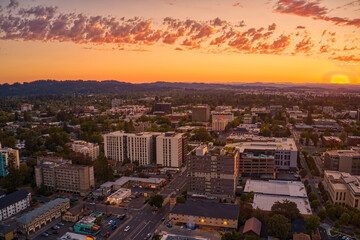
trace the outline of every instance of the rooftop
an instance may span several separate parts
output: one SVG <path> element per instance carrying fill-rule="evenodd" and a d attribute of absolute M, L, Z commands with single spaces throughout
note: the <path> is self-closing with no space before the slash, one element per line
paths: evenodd
<path fill-rule="evenodd" d="M 297 148 L 295 142 L 293 138 L 268 138 L 268 141 L 265 140 L 267 139 L 259 138 L 262 141 L 242 142 L 230 144 L 226 145 L 228 146 L 233 146 L 238 148 L 240 152 L 244 152 L 245 149 L 252 149 L 271 150 L 286 150 L 297 151 Z"/>
<path fill-rule="evenodd" d="M 351 174 L 343 172 L 326 170 L 324 173 L 325 176 L 327 176 L 331 183 L 333 187 L 340 190 L 342 189 L 344 190 L 348 188 L 352 191 L 354 195 L 359 195 L 360 197 L 360 176 L 351 175 Z"/>
<path fill-rule="evenodd" d="M 101 185 L 101 188 L 106 188 L 110 187 L 114 185 L 118 185 L 122 186 L 128 182 L 129 181 L 135 181 L 148 183 L 153 184 L 159 184 L 167 180 L 163 178 L 148 178 L 130 177 L 124 176 L 118 179 L 114 182 L 107 182 Z"/>
<path fill-rule="evenodd" d="M 174 208 L 170 212 L 176 214 L 181 214 L 195 216 L 215 218 L 230 219 L 234 219 L 235 221 L 238 217 L 239 209 L 239 205 L 227 204 L 215 203 L 201 202 L 197 202 L 189 200 L 185 202 L 187 203 L 180 203 L 176 204 Z"/>
<path fill-rule="evenodd" d="M 19 190 L 3 197 L 1 198 L 0 199 L 0 209 L 6 208 L 7 207 L 13 204 L 26 198 L 27 198 L 30 193 L 23 189 L 22 189 L 20 190 Z"/>
<path fill-rule="evenodd" d="M 70 201 L 69 199 L 57 198 L 57 199 L 50 201 L 31 211 L 24 214 L 20 217 L 16 221 L 23 224 L 27 224 L 32 222 L 35 218 L 40 216 L 46 212 L 54 208 L 59 205 Z"/>

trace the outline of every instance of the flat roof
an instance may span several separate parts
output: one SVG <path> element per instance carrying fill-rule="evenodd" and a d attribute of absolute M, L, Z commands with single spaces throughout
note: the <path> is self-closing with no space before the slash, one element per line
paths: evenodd
<path fill-rule="evenodd" d="M 239 209 L 239 205 L 229 204 L 216 203 L 200 202 L 188 200 L 184 203 L 180 203 L 176 204 L 174 208 L 170 212 L 174 214 L 181 214 L 193 216 L 208 217 L 213 218 L 230 219 L 234 219 L 234 220 L 238 219 Z"/>
<path fill-rule="evenodd" d="M 267 181 L 263 180 L 253 180 L 249 179 L 251 180 L 247 180 L 244 190 L 247 193 L 252 191 L 255 193 L 266 195 L 271 195 L 289 197 L 296 197 L 307 198 L 307 195 L 305 187 L 303 183 L 299 181 L 289 181 L 271 180 Z"/>
<path fill-rule="evenodd" d="M 265 150 L 263 149 L 272 150 L 286 150 L 297 151 L 297 148 L 295 142 L 293 138 L 268 138 L 269 140 L 258 138 L 262 140 L 261 141 L 243 142 L 236 143 L 230 144 L 226 144 L 229 146 L 234 146 L 238 148 L 240 152 L 244 152 L 245 149 L 260 149 Z"/>
<path fill-rule="evenodd" d="M 114 185 L 118 185 L 122 186 L 128 182 L 129 181 L 135 181 L 148 183 L 153 184 L 159 184 L 167 180 L 163 178 L 148 178 L 130 177 L 124 176 L 118 179 L 114 182 L 107 182 L 101 185 L 102 188 L 106 187 L 104 188 L 110 187 Z"/>
<path fill-rule="evenodd" d="M 78 234 L 76 233 L 68 232 L 66 233 L 62 236 L 59 238 L 57 239 L 64 240 L 87 240 L 87 239 L 86 235 Z M 92 236 L 94 240 L 97 240 L 95 239 L 97 238 Z"/>

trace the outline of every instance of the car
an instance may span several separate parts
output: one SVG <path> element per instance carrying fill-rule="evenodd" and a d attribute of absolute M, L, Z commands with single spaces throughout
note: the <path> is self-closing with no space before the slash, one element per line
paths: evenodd
<path fill-rule="evenodd" d="M 55 230 L 51 233 L 55 234 L 59 234 L 60 233 L 56 230 Z"/>
<path fill-rule="evenodd" d="M 91 202 L 90 205 L 95 205 L 95 202 Z"/>
<path fill-rule="evenodd" d="M 117 227 L 117 225 L 113 225 L 112 228 L 112 230 L 115 230 Z"/>
<path fill-rule="evenodd" d="M 163 218 L 162 217 L 161 222 L 165 221 L 165 218 Z"/>
<path fill-rule="evenodd" d="M 107 213 L 107 217 L 113 216 L 112 215 L 111 211 L 108 215 Z"/>
<path fill-rule="evenodd" d="M 110 226 L 113 222 L 113 220 L 110 220 L 108 223 Z"/>
<path fill-rule="evenodd" d="M 66 225 L 62 222 L 57 223 L 62 226 Z"/>
<path fill-rule="evenodd" d="M 126 232 L 130 230 L 130 226 L 129 225 L 125 227 L 124 231 Z"/>
<path fill-rule="evenodd" d="M 60 227 L 56 225 L 50 228 L 53 230 L 58 230 Z"/>
<path fill-rule="evenodd" d="M 121 214 L 123 215 L 119 215 L 117 218 L 121 220 L 123 220 L 126 216 L 126 214 Z"/>
<path fill-rule="evenodd" d="M 45 232 L 41 234 L 41 236 L 48 237 L 49 235 L 49 234 Z"/>

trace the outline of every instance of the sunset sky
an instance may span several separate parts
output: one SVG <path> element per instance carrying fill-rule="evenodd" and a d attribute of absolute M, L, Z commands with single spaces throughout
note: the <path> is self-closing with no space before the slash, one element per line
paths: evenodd
<path fill-rule="evenodd" d="M 26 82 L 43 79 L 68 80 L 116 80 L 135 83 L 160 81 L 215 82 L 282 82 L 305 83 L 360 83 L 360 0 L 184 0 L 11 0 L 0 0 L 0 83 Z"/>

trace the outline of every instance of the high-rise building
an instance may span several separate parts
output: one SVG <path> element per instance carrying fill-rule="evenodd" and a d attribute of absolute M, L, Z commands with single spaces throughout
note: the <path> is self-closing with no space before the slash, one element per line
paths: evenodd
<path fill-rule="evenodd" d="M 234 198 L 238 180 L 239 156 L 238 150 L 234 147 L 215 147 L 211 144 L 207 145 L 201 145 L 187 155 L 188 178 L 188 194 L 190 195 L 197 194 L 211 196 L 219 198 L 233 199 Z"/>
<path fill-rule="evenodd" d="M 156 137 L 156 163 L 161 166 L 178 168 L 182 166 L 186 154 L 187 144 L 185 139 L 184 134 L 182 134 L 171 132 L 167 132 L 169 133 L 164 133 Z"/>
<path fill-rule="evenodd" d="M 163 102 L 165 103 L 156 103 L 155 107 L 155 111 L 160 111 L 166 113 L 171 113 L 172 107 L 171 109 L 172 105 L 173 104 L 169 103 Z"/>
<path fill-rule="evenodd" d="M 61 192 L 78 194 L 82 196 L 86 196 L 95 186 L 94 177 L 94 166 L 76 165 L 71 164 L 71 161 L 62 160 L 61 158 L 43 158 L 38 160 L 38 164 L 35 168 L 35 175 L 36 183 L 39 187 L 43 185 L 46 189 L 53 191 L 59 191 Z"/>
<path fill-rule="evenodd" d="M 212 131 L 224 131 L 226 127 L 229 122 L 227 119 L 213 119 L 212 122 Z"/>
<path fill-rule="evenodd" d="M 192 121 L 195 122 L 208 122 L 210 119 L 210 107 L 207 105 L 197 105 L 199 106 L 194 106 L 192 109 Z"/>
<path fill-rule="evenodd" d="M 227 122 L 230 122 L 234 120 L 234 114 L 230 111 L 223 111 L 219 112 L 212 112 L 212 118 L 213 122 L 215 120 L 225 119 L 229 121 Z"/>
<path fill-rule="evenodd" d="M 239 168 L 242 175 L 256 175 L 266 173 L 273 173 L 277 170 L 295 170 L 297 167 L 297 148 L 295 142 L 293 138 L 262 138 L 261 141 L 240 142 L 227 145 L 236 147 L 239 151 L 240 155 L 240 164 Z"/>
<path fill-rule="evenodd" d="M 93 160 L 94 160 L 98 157 L 99 153 L 99 146 L 98 144 L 90 143 L 85 141 L 77 140 L 79 141 L 74 141 L 71 146 L 72 146 L 72 149 L 74 152 L 78 152 L 84 154 L 84 155 L 89 157 Z"/>
<path fill-rule="evenodd" d="M 359 151 L 351 150 L 333 150 L 325 152 L 324 159 L 324 165 L 327 169 L 336 171 L 345 172 L 354 175 L 360 175 L 360 153 Z"/>
<path fill-rule="evenodd" d="M 11 163 L 14 167 L 17 168 L 20 166 L 19 156 L 19 152 L 17 149 L 7 148 L 2 148 L 0 143 L 0 177 L 2 177 L 7 176 L 8 172 L 8 169 Z"/>
<path fill-rule="evenodd" d="M 122 131 L 118 131 L 104 135 L 104 146 L 105 156 L 112 160 L 122 162 L 126 159 L 129 159 L 131 162 L 138 161 L 140 165 L 148 165 L 155 162 L 156 155 L 155 152 L 156 137 L 160 133 L 151 133 L 147 132 L 141 133 L 126 133 Z"/>

